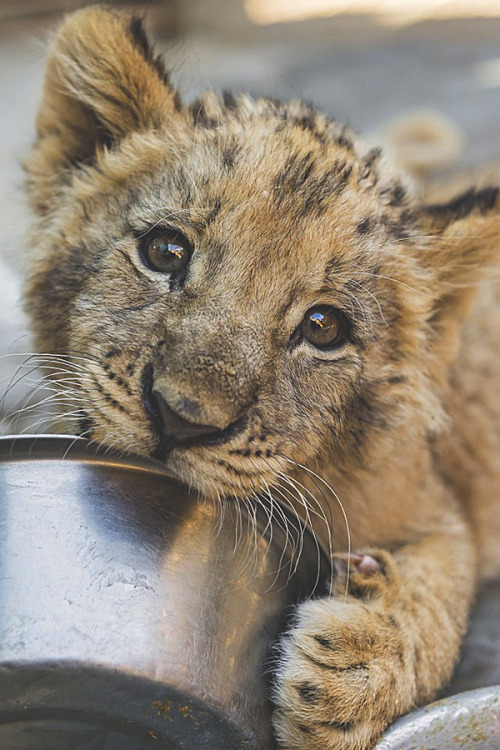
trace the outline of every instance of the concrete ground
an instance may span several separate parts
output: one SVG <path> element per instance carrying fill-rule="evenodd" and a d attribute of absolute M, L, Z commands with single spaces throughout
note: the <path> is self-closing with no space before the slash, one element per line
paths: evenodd
<path fill-rule="evenodd" d="M 188 99 L 207 86 L 240 90 L 286 98 L 299 97 L 312 101 L 333 116 L 350 122 L 357 130 L 373 133 L 396 115 L 416 108 L 430 107 L 450 117 L 465 134 L 466 144 L 461 165 L 469 167 L 484 162 L 500 160 L 500 20 L 428 21 L 409 28 L 393 29 L 380 25 L 374 17 L 346 17 L 257 30 L 241 29 L 234 35 L 215 26 L 187 36 L 181 41 L 160 41 L 160 47 L 167 51 L 175 77 Z M 33 124 L 42 78 L 45 39 L 52 22 L 26 21 L 22 23 L 4 22 L 0 28 L 0 347 L 0 354 L 31 351 L 28 327 L 19 305 L 20 280 L 24 264 L 23 247 L 28 219 L 22 198 L 22 174 L 20 163 L 33 135 Z M 500 684 L 500 584 L 492 585 L 479 599 L 462 660 L 450 692 L 490 684 Z M 16 358 L 9 355 L 0 359 L 0 398 L 15 372 Z M 30 386 L 22 383 L 3 400 L 2 410 L 9 410 Z M 0 432 L 12 431 L 12 426 L 0 419 Z"/>

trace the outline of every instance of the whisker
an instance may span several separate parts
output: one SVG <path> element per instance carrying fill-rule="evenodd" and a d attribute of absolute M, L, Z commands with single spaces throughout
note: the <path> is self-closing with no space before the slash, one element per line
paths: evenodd
<path fill-rule="evenodd" d="M 372 273 L 365 271 L 359 271 L 361 274 L 375 278 L 379 278 L 390 281 L 401 286 L 419 294 L 426 297 L 430 297 L 430 293 L 424 290 L 419 289 L 397 279 L 377 273 Z"/>
<path fill-rule="evenodd" d="M 333 552 L 332 535 L 333 521 L 333 517 L 327 518 L 325 511 L 321 504 L 311 491 L 310 489 L 300 482 L 294 477 L 279 471 L 279 475 L 286 481 L 293 486 L 298 485 L 304 492 L 308 494 L 317 508 L 317 510 L 308 503 L 308 511 L 322 521 L 325 527 L 328 539 L 328 553 L 331 558 Z M 312 519 L 308 516 L 309 523 L 312 527 L 313 525 Z M 327 505 L 329 507 L 328 502 Z"/>
<path fill-rule="evenodd" d="M 278 524 L 285 534 L 285 542 L 280 560 L 279 569 L 278 573 L 283 567 L 282 562 L 288 546 L 290 544 L 290 555 L 289 560 L 286 565 L 289 566 L 289 571 L 287 583 L 295 572 L 299 563 L 303 548 L 305 527 L 304 521 L 300 517 L 296 509 L 285 494 L 280 486 L 275 485 L 271 488 L 280 495 L 285 506 L 293 515 L 297 522 L 297 526 L 288 518 L 279 501 L 276 501 L 267 482 L 265 482 L 268 497 L 271 503 L 271 508 L 276 519 L 276 512 L 278 512 L 284 523 L 283 527 L 278 519 Z M 296 537 L 292 534 L 294 532 L 298 533 Z"/>
<path fill-rule="evenodd" d="M 281 454 L 285 460 L 289 461 L 297 467 L 305 471 L 316 480 L 320 482 L 334 497 L 341 511 L 344 521 L 346 530 L 348 553 L 347 572 L 345 592 L 345 599 L 348 595 L 348 589 L 350 577 L 351 536 L 348 518 L 344 506 L 339 497 L 332 487 L 319 475 L 311 469 L 285 455 Z"/>
<path fill-rule="evenodd" d="M 303 534 L 307 527 L 310 532 L 315 544 L 317 560 L 317 570 L 315 583 L 311 595 L 315 592 L 318 586 L 320 578 L 322 549 L 317 535 L 312 524 L 310 514 L 310 508 L 306 498 L 300 490 L 295 486 L 287 482 L 287 487 L 280 486 L 302 505 L 305 511 L 307 522 L 303 525 Z M 294 571 L 295 572 L 299 561 L 297 561 Z M 283 475 L 284 478 L 288 479 L 287 475 Z M 303 546 L 303 538 L 302 540 L 302 548 Z M 294 493 L 292 496 L 292 489 Z"/>
<path fill-rule="evenodd" d="M 388 322 L 385 317 L 383 313 L 381 305 L 379 301 L 375 295 L 363 285 L 359 282 L 355 280 L 351 280 L 351 284 L 352 283 L 356 284 L 360 289 L 374 300 L 378 308 L 380 316 L 384 324 L 388 327 Z"/>
<path fill-rule="evenodd" d="M 316 585 L 319 581 L 321 555 L 323 548 L 316 532 L 314 528 L 314 524 L 311 518 L 311 513 L 320 519 L 323 523 L 325 527 L 328 541 L 327 555 L 331 570 L 330 572 L 333 577 L 333 554 L 332 533 L 333 523 L 332 519 L 328 520 L 324 510 L 319 502 L 312 492 L 295 478 L 281 472 L 280 475 L 283 479 L 299 495 L 300 501 L 306 511 L 308 524 L 314 539 L 317 550 L 318 558 L 318 578 Z M 318 510 L 311 506 L 304 494 L 299 487 L 303 489 L 311 498 Z"/>

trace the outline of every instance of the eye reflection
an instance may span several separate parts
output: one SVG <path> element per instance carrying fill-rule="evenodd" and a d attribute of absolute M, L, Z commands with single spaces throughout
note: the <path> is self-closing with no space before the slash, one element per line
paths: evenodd
<path fill-rule="evenodd" d="M 141 254 L 143 261 L 147 267 L 154 271 L 167 274 L 173 274 L 178 273 L 186 268 L 191 258 L 192 252 L 191 246 L 188 240 L 181 234 L 172 230 L 167 230 L 149 237 L 146 237 L 141 247 Z"/>
<path fill-rule="evenodd" d="M 325 349 L 338 347 L 344 342 L 347 334 L 347 321 L 341 310 L 325 305 L 312 308 L 305 314 L 301 327 L 302 335 L 306 340 L 318 349 Z"/>

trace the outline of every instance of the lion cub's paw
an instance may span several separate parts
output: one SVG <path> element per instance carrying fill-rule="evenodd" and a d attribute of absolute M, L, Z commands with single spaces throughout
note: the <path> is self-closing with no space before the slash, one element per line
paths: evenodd
<path fill-rule="evenodd" d="M 386 606 L 397 597 L 400 589 L 399 571 L 391 554 L 383 550 L 368 550 L 363 552 L 347 553 L 338 554 L 334 556 L 334 566 L 336 575 L 334 579 L 333 594 L 335 598 L 348 596 L 360 600 L 365 600 L 382 597 Z"/>
<path fill-rule="evenodd" d="M 399 578 L 396 566 L 388 552 L 372 552 L 351 556 L 348 592 L 346 597 L 347 556 L 338 556 L 336 563 L 338 572 L 333 598 L 310 601 L 299 607 L 294 625 L 281 644 L 281 657 L 277 675 L 274 724 L 282 748 L 289 750 L 359 750 L 371 747 L 391 720 L 406 708 L 411 692 L 412 678 L 407 666 L 410 662 L 407 644 L 397 617 L 397 601 Z"/>

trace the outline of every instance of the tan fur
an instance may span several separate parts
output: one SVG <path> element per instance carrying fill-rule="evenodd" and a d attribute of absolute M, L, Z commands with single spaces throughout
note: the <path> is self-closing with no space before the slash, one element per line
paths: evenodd
<path fill-rule="evenodd" d="M 328 536 L 315 510 L 331 517 L 337 564 L 336 595 L 302 605 L 283 644 L 277 672 L 275 725 L 283 749 L 322 750 L 371 747 L 392 718 L 432 698 L 451 675 L 478 579 L 500 571 L 500 515 L 498 511 L 500 419 L 499 309 L 490 275 L 500 256 L 500 210 L 497 190 L 472 193 L 442 208 L 420 206 L 397 173 L 347 129 L 302 104 L 207 94 L 190 108 L 182 106 L 139 29 L 127 14 L 96 7 L 77 12 L 65 21 L 52 44 L 35 141 L 27 166 L 29 195 L 39 218 L 32 236 L 32 256 L 25 296 L 40 350 L 67 358 L 82 431 L 108 445 L 151 456 L 160 438 L 144 407 L 147 372 L 172 408 L 192 422 L 186 404 L 196 405 L 196 422 L 234 431 L 219 445 L 177 446 L 163 457 L 168 468 L 209 496 L 232 495 L 244 498 L 271 487 L 277 498 L 292 500 L 281 471 L 302 484 L 318 534 Z M 138 249 L 142 236 L 161 223 L 183 231 L 194 248 L 187 277 L 180 286 L 143 265 Z M 295 335 L 307 310 L 321 303 L 341 309 L 350 321 L 350 334 L 340 348 L 322 352 Z M 345 598 L 347 537 L 339 500 L 345 508 L 355 549 L 369 551 L 380 569 L 365 572 L 353 557 L 348 594 Z M 336 496 L 308 471 L 313 468 L 333 489 Z"/>

